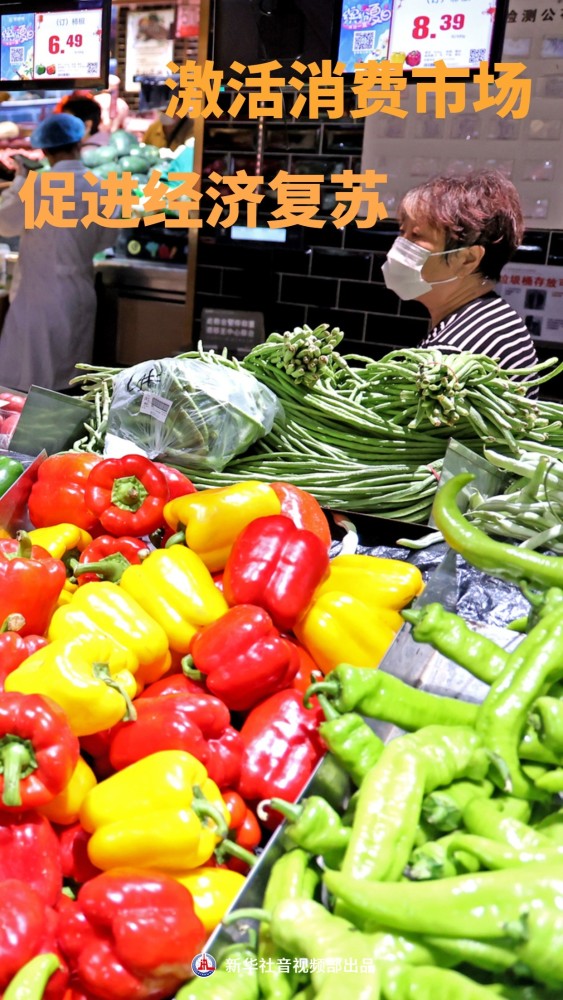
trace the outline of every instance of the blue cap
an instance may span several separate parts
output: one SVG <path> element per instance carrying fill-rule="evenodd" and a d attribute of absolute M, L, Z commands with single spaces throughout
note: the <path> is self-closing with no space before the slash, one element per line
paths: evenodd
<path fill-rule="evenodd" d="M 79 143 L 85 133 L 85 124 L 77 117 L 67 113 L 54 113 L 39 124 L 30 137 L 31 146 L 38 149 L 51 150 Z"/>

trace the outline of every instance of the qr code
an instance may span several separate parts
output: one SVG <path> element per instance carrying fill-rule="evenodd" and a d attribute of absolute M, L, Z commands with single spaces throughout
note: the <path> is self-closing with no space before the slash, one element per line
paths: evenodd
<path fill-rule="evenodd" d="M 358 31 L 354 32 L 353 41 L 353 52 L 367 52 L 372 51 L 375 45 L 375 31 Z"/>
<path fill-rule="evenodd" d="M 18 64 L 23 62 L 25 54 L 23 46 L 14 46 L 10 48 L 10 60 L 9 58 L 10 65 Z"/>
<path fill-rule="evenodd" d="M 93 75 L 97 74 L 98 70 L 98 64 L 94 62 L 91 62 L 87 63 L 87 75 Z"/>
<path fill-rule="evenodd" d="M 486 59 L 487 52 L 485 48 L 480 48 L 476 49 L 470 49 L 469 60 L 469 65 L 472 66 L 482 61 L 485 61 Z"/>

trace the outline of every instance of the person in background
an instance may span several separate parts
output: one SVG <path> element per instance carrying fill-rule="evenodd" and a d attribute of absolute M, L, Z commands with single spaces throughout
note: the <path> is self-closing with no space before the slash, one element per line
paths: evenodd
<path fill-rule="evenodd" d="M 520 315 L 494 290 L 502 269 L 515 253 L 522 239 L 524 226 L 519 196 L 512 182 L 500 172 L 482 170 L 459 176 L 439 175 L 412 189 L 405 195 L 399 207 L 400 235 L 395 241 L 382 268 L 385 285 L 403 299 L 420 301 L 430 313 L 431 330 L 419 346 L 451 353 L 471 352 L 497 359 L 503 369 L 526 368 L 538 363 L 533 340 Z"/>
<path fill-rule="evenodd" d="M 0 339 L 0 384 L 26 392 L 34 384 L 56 390 L 68 390 L 69 380 L 76 374 L 75 363 L 91 361 L 96 311 L 93 260 L 94 255 L 114 242 L 114 230 L 92 223 L 86 227 L 79 222 L 88 212 L 88 205 L 82 198 L 83 193 L 93 189 L 84 177 L 85 168 L 80 159 L 81 143 L 86 128 L 78 117 L 64 113 L 55 113 L 44 120 L 31 135 L 31 146 L 42 149 L 53 171 L 74 175 L 75 207 L 71 212 L 79 220 L 76 228 L 63 228 L 46 222 L 42 228 L 24 229 L 24 204 L 18 195 L 28 172 L 20 163 L 14 182 L 0 197 L 0 236 L 20 236 L 18 265 L 10 292 L 10 304 Z"/>
<path fill-rule="evenodd" d="M 114 74 L 109 74 L 108 88 L 93 96 L 95 100 L 101 107 L 101 115 L 100 132 L 113 132 L 119 129 L 125 129 L 130 115 L 129 106 L 125 100 L 119 96 L 120 78 Z"/>
<path fill-rule="evenodd" d="M 143 137 L 143 142 L 159 148 L 168 148 L 174 151 L 193 136 L 194 124 L 192 119 L 169 116 L 166 112 L 167 105 L 163 105 L 159 110 L 159 117 L 149 125 Z"/>
<path fill-rule="evenodd" d="M 109 144 L 110 139 L 110 133 L 100 131 L 101 109 L 97 101 L 90 97 L 71 97 L 64 103 L 64 112 L 76 116 L 85 124 L 85 133 L 81 144 L 82 148 Z"/>

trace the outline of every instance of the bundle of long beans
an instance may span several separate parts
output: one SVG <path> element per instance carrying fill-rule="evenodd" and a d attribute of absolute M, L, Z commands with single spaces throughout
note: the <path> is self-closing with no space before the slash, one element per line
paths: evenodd
<path fill-rule="evenodd" d="M 563 368 L 553 359 L 535 367 L 507 372 L 487 356 L 464 353 L 456 355 L 421 349 L 395 351 L 378 361 L 356 355 L 340 355 L 336 350 L 344 334 L 323 324 L 313 330 L 305 325 L 285 334 L 273 334 L 240 363 L 223 355 L 201 350 L 183 355 L 229 366 L 235 374 L 242 366 L 276 393 L 285 413 L 276 420 L 270 433 L 220 473 L 204 473 L 190 469 L 188 455 L 184 468 L 199 488 L 226 485 L 247 479 L 291 481 L 312 493 L 321 503 L 345 510 L 360 510 L 413 521 L 424 521 L 429 515 L 445 451 L 451 436 L 479 452 L 485 446 L 500 447 L 516 455 L 522 447 L 555 454 L 563 445 L 563 405 L 533 400 L 526 396 L 527 389 L 548 380 Z M 80 379 L 93 399 L 103 383 L 105 393 L 116 372 L 88 368 Z"/>
<path fill-rule="evenodd" d="M 551 456 L 541 454 L 533 451 L 523 452 L 519 458 L 485 450 L 485 457 L 496 466 L 514 477 L 503 495 L 483 498 L 477 491 L 471 494 L 466 517 L 489 534 L 518 541 L 521 547 L 536 549 L 549 549 L 563 554 L 563 461 Z"/>

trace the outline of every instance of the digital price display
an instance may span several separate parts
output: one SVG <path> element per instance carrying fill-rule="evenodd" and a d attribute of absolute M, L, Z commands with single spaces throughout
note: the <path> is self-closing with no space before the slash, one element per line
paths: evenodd
<path fill-rule="evenodd" d="M 100 76 L 101 58 L 102 10 L 98 8 L 71 12 L 44 13 L 35 15 L 36 20 L 34 58 L 34 76 L 36 80 L 47 74 L 55 79 L 77 78 L 96 78 Z"/>
<path fill-rule="evenodd" d="M 40 0 L 36 3 L 19 3 L 22 12 L 12 12 L 14 4 L 10 3 L 10 11 L 5 13 L 6 7 L 0 0 L 0 84 L 8 84 L 7 90 L 38 86 L 42 88 L 57 87 L 64 80 L 65 85 L 76 86 L 78 80 L 85 84 L 98 85 L 104 83 L 107 70 L 110 3 L 105 0 L 61 0 L 60 5 L 54 0 Z"/>
<path fill-rule="evenodd" d="M 345 64 L 345 72 L 353 74 L 356 64 L 375 60 L 401 64 L 405 73 L 420 68 L 433 68 L 438 60 L 442 60 L 448 68 L 478 69 L 481 62 L 489 63 L 501 59 L 504 8 L 500 9 L 493 0 L 384 0 L 377 3 L 366 4 L 356 0 L 343 0 L 341 16 L 337 58 Z"/>

